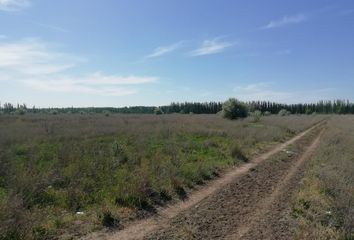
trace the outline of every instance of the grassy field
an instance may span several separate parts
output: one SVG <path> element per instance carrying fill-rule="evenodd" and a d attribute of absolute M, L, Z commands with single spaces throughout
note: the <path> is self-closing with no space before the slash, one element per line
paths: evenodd
<path fill-rule="evenodd" d="M 298 224 L 298 230 L 296 239 L 354 239 L 354 139 L 354 116 L 332 116 L 329 122 L 327 129 L 324 134 L 316 152 L 309 162 L 309 166 L 305 177 L 302 181 L 302 186 L 296 197 L 294 205 L 293 214 L 297 220 Z"/>
<path fill-rule="evenodd" d="M 153 214 L 157 206 L 183 198 L 196 186 L 217 176 L 228 167 L 241 164 L 259 153 L 307 128 L 326 117 L 320 115 L 314 116 L 273 116 L 263 117 L 260 122 L 253 122 L 252 118 L 235 121 L 226 120 L 216 115 L 182 115 L 178 114 L 164 115 L 97 115 L 64 114 L 62 115 L 46 115 L 0 116 L 0 239 L 49 239 L 57 237 L 69 239 L 103 227 L 120 227 L 132 219 L 140 218 Z M 338 132 L 338 141 L 346 141 Z M 346 124 L 354 122 L 348 118 Z"/>

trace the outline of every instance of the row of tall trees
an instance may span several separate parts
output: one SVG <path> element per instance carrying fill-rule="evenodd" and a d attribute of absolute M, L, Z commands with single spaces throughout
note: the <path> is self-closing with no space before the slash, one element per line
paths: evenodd
<path fill-rule="evenodd" d="M 347 100 L 336 100 L 334 101 L 320 101 L 316 103 L 283 104 L 274 102 L 264 101 L 255 101 L 247 102 L 248 107 L 251 112 L 258 110 L 262 112 L 269 112 L 276 115 L 281 109 L 285 109 L 293 114 L 309 114 L 313 113 L 328 114 L 354 114 L 354 103 Z M 20 104 L 14 105 L 10 103 L 0 104 L 0 113 L 10 114 L 13 113 L 18 113 L 23 114 L 27 112 L 30 113 L 55 113 L 53 114 L 62 113 L 104 113 L 108 112 L 113 113 L 121 113 L 152 114 L 156 112 L 156 107 L 152 106 L 138 106 L 114 108 L 115 107 L 100 107 L 78 108 L 73 107 L 65 108 L 35 108 L 37 107 L 27 108 L 26 104 Z M 200 114 L 215 114 L 221 111 L 223 103 L 221 102 L 186 102 L 182 103 L 172 103 L 169 105 L 159 107 L 159 111 L 162 113 L 182 113 L 187 114 L 191 113 Z"/>
<path fill-rule="evenodd" d="M 223 103 L 219 102 L 206 102 L 202 103 L 198 102 L 185 102 L 183 103 L 171 103 L 170 105 L 166 106 L 160 106 L 161 110 L 165 113 L 186 113 L 205 114 L 214 114 L 220 111 L 221 111 Z"/>
<path fill-rule="evenodd" d="M 277 113 L 282 109 L 286 109 L 292 114 L 309 114 L 313 113 L 330 114 L 354 114 L 354 103 L 347 100 L 336 100 L 334 101 L 320 101 L 317 103 L 312 103 L 306 104 L 308 103 L 290 104 L 282 104 L 266 101 L 253 101 L 248 103 L 252 111 L 253 110 L 258 110 L 264 112 L 268 111 L 273 114 Z"/>

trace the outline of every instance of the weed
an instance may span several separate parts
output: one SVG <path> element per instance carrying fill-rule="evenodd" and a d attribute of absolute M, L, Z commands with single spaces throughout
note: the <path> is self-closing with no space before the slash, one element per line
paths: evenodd
<path fill-rule="evenodd" d="M 335 116 L 329 122 L 329 126 L 322 138 L 319 146 L 312 158 L 310 167 L 302 181 L 302 186 L 296 197 L 293 209 L 293 215 L 297 217 L 298 227 L 297 238 L 302 239 L 353 239 L 354 229 L 354 210 L 353 206 L 354 200 L 354 194 L 353 187 L 354 179 L 353 156 L 354 152 L 352 147 L 354 143 L 353 137 L 354 129 L 351 121 L 353 117 L 341 117 Z"/>
<path fill-rule="evenodd" d="M 244 153 L 241 146 L 239 145 L 241 144 L 235 143 L 234 143 L 231 149 L 231 157 L 236 160 L 240 160 L 247 163 L 248 159 Z"/>
<path fill-rule="evenodd" d="M 109 227 L 110 228 L 114 227 L 118 227 L 120 223 L 119 219 L 113 216 L 111 212 L 108 210 L 104 210 L 101 216 L 100 215 L 102 225 L 105 227 Z"/>

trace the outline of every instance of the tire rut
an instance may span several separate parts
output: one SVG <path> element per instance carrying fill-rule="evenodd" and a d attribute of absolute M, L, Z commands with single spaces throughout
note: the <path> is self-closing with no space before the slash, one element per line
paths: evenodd
<path fill-rule="evenodd" d="M 240 226 L 233 234 L 225 238 L 227 239 L 290 239 L 293 234 L 294 227 L 292 223 L 291 214 L 291 206 L 292 194 L 303 174 L 299 172 L 304 166 L 304 162 L 312 155 L 318 144 L 323 131 L 323 129 L 316 138 L 290 169 L 285 177 L 280 182 L 280 183 L 269 197 L 260 202 L 255 208 L 254 213 L 248 217 L 248 221 L 244 226 Z"/>

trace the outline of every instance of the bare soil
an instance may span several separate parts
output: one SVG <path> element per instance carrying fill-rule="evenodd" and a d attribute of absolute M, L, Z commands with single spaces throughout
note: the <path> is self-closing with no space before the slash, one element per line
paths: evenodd
<path fill-rule="evenodd" d="M 213 181 L 191 194 L 189 198 L 176 204 L 160 209 L 155 216 L 133 222 L 123 230 L 116 232 L 98 232 L 86 237 L 85 239 L 290 239 L 294 231 L 294 224 L 291 217 L 291 200 L 293 191 L 297 188 L 300 179 L 301 179 L 305 161 L 310 156 L 317 145 L 323 128 L 323 122 L 298 135 L 285 143 L 275 147 L 270 151 L 239 167 L 232 169 L 222 177 Z"/>

